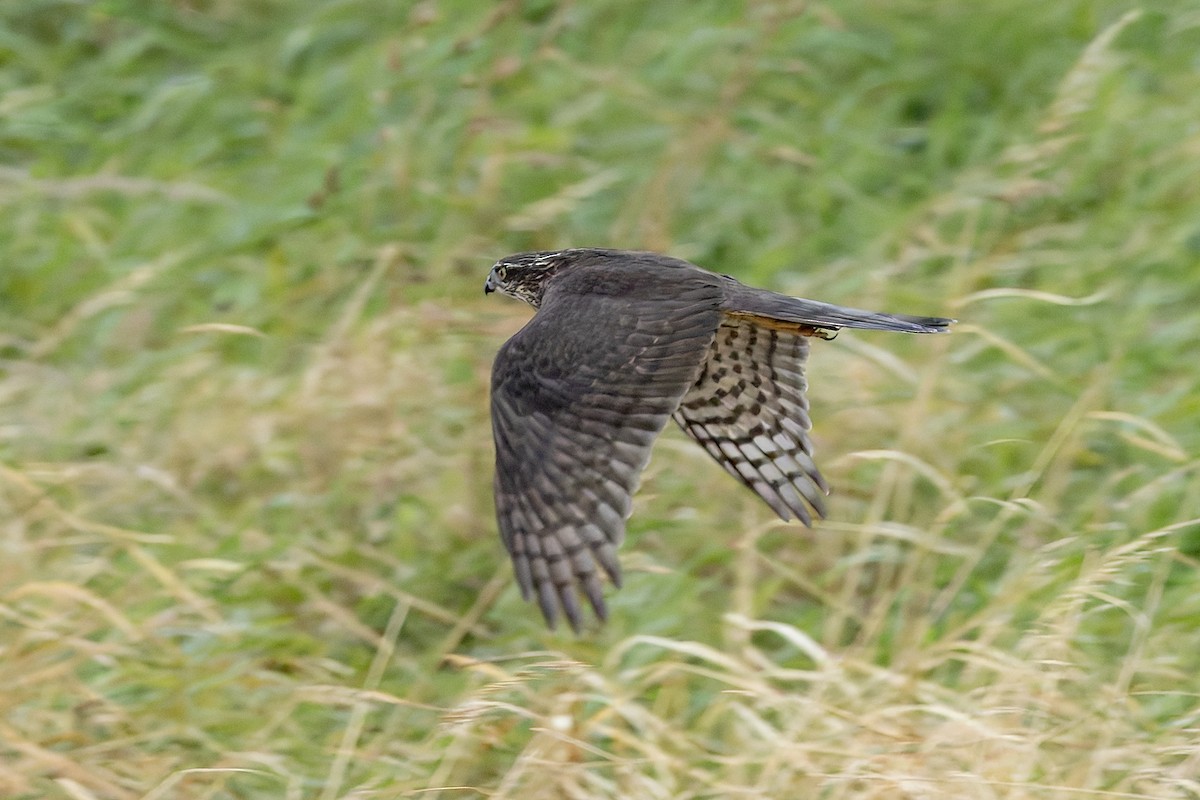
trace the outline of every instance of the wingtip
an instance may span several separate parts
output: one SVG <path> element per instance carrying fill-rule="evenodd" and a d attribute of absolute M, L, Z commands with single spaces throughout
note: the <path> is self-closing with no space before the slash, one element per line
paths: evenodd
<path fill-rule="evenodd" d="M 608 618 L 608 613 L 600 580 L 593 573 L 580 578 L 584 593 L 597 618 L 602 622 L 606 622 Z"/>
<path fill-rule="evenodd" d="M 552 630 L 556 629 L 558 608 L 557 599 L 553 587 L 549 582 L 538 585 L 538 604 L 544 618 L 549 628 Z"/>

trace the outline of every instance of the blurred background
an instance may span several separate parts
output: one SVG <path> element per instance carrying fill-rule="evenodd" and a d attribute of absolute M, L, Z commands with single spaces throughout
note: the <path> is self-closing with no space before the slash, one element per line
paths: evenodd
<path fill-rule="evenodd" d="M 491 797 L 1198 798 L 1200 786 L 1200 2 L 1072 0 L 750 2 L 261 0 L 170 2 L 25 0 L 0 4 L 0 796 L 15 798 Z M 628 585 L 610 595 L 611 623 L 578 636 L 545 630 L 536 609 L 520 600 L 492 518 L 488 377 L 493 353 L 531 314 L 522 303 L 481 293 L 490 264 L 513 251 L 587 245 L 660 250 L 763 287 L 850 306 L 959 318 L 954 335 L 934 338 L 851 332 L 814 346 L 809 373 L 819 463 L 834 488 L 829 519 L 812 530 L 784 524 L 674 429 L 664 435 L 647 470 L 622 554 Z"/>

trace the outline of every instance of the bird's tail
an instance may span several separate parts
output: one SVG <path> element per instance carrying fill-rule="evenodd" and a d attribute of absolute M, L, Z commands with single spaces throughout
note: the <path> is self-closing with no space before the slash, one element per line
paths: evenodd
<path fill-rule="evenodd" d="M 945 333 L 956 320 L 938 317 L 926 317 L 884 313 L 846 307 L 754 289 L 738 284 L 736 289 L 726 291 L 723 309 L 729 315 L 755 317 L 760 324 L 773 322 L 779 327 L 810 327 L 816 329 L 813 336 L 825 331 L 834 332 L 842 328 L 881 330 L 910 333 Z"/>

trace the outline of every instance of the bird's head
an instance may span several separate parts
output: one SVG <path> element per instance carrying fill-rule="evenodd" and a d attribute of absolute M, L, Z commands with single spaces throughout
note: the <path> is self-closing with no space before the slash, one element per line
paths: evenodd
<path fill-rule="evenodd" d="M 499 260 L 492 268 L 486 280 L 484 288 L 485 294 L 497 292 L 524 300 L 535 308 L 540 306 L 546 282 L 552 276 L 569 260 L 570 251 L 538 251 L 512 255 Z"/>

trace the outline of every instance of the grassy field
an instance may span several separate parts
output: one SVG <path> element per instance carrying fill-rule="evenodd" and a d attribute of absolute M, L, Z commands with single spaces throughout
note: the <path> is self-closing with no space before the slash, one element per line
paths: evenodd
<path fill-rule="evenodd" d="M 506 2 L 25 0 L 0 7 L 0 797 L 123 800 L 177 798 L 1200 798 L 1200 4 L 1193 2 L 836 0 L 832 2 Z M 487 384 L 492 354 L 530 315 L 525 305 L 480 291 L 491 262 L 513 251 L 579 245 L 658 249 L 776 290 L 862 307 L 959 318 L 952 337 L 851 333 L 815 345 L 809 373 L 819 461 L 834 488 L 829 519 L 812 530 L 783 524 L 675 430 L 663 435 L 645 477 L 622 555 L 628 575 L 604 629 L 551 633 L 518 594 L 493 521 Z"/>

